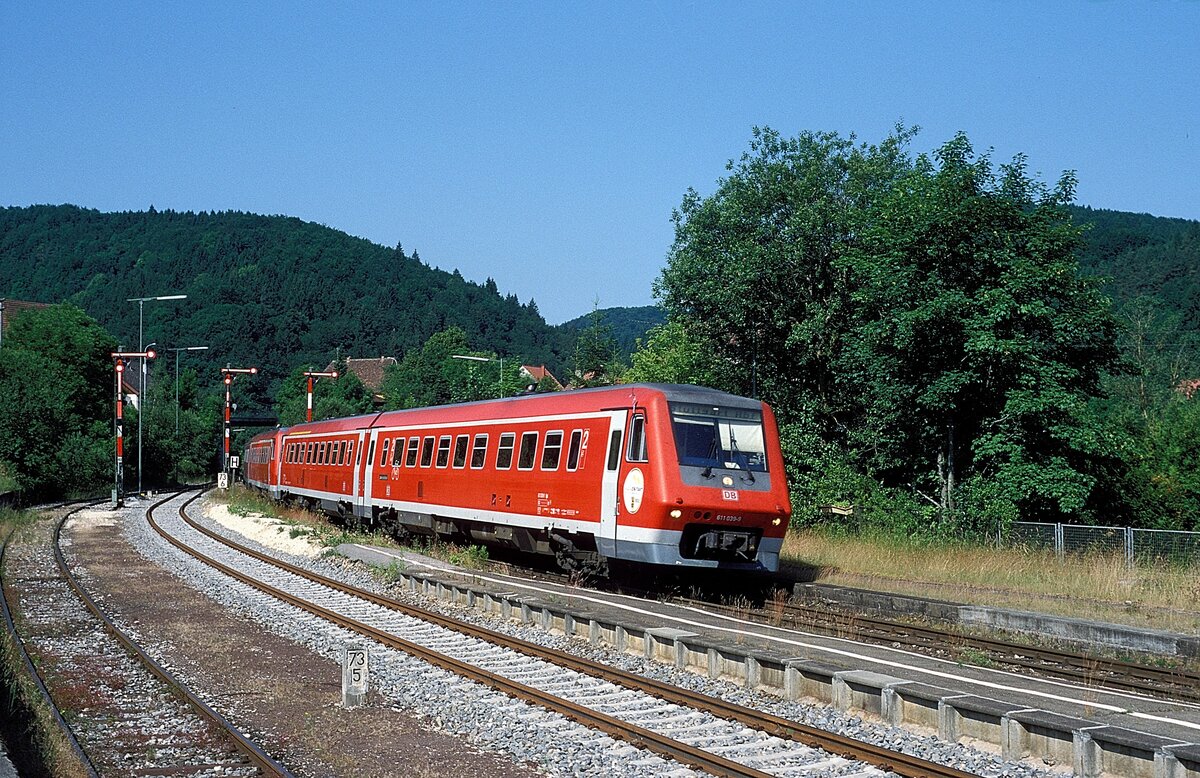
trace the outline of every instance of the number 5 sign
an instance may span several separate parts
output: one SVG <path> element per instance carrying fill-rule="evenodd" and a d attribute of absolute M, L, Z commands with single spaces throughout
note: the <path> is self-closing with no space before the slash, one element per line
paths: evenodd
<path fill-rule="evenodd" d="M 368 687 L 368 656 L 366 648 L 360 645 L 346 645 L 343 650 L 342 675 L 342 686 L 343 706 L 349 708 L 365 704 Z"/>

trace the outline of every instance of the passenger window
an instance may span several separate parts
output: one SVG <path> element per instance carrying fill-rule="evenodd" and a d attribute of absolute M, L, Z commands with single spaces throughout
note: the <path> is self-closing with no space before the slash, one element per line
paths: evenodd
<path fill-rule="evenodd" d="M 345 444 L 344 441 L 334 441 L 334 449 L 333 464 L 340 467 L 343 463 L 344 449 Z"/>
<path fill-rule="evenodd" d="M 435 438 L 431 436 L 424 438 L 421 459 L 421 467 L 428 467 L 432 464 L 435 444 Z"/>
<path fill-rule="evenodd" d="M 370 439 L 366 456 L 366 464 L 369 469 L 374 461 L 374 455 L 376 444 L 376 439 Z"/>
<path fill-rule="evenodd" d="M 568 454 L 567 467 L 567 471 L 575 471 L 578 467 L 581 450 L 582 430 L 574 430 L 571 435 Z"/>
<path fill-rule="evenodd" d="M 632 462 L 647 462 L 647 451 L 645 433 L 645 417 L 640 415 L 634 417 L 631 427 L 628 444 L 627 461 Z"/>
<path fill-rule="evenodd" d="M 541 470 L 554 471 L 558 469 L 561 452 L 563 436 L 563 432 L 559 431 L 547 432 L 541 462 Z"/>
<path fill-rule="evenodd" d="M 355 442 L 352 440 L 348 442 L 348 446 L 347 461 L 352 462 L 357 466 L 357 462 L 354 457 L 355 447 Z"/>
<path fill-rule="evenodd" d="M 386 467 L 388 464 L 390 451 L 391 439 L 383 439 L 379 464 L 380 467 Z"/>
<path fill-rule="evenodd" d="M 522 434 L 520 451 L 518 458 L 518 470 L 529 470 L 533 469 L 536 458 L 536 453 L 538 437 L 538 432 L 527 432 Z"/>
<path fill-rule="evenodd" d="M 401 467 L 405 448 L 405 438 L 398 438 L 395 443 L 392 464 L 393 467 Z"/>
<path fill-rule="evenodd" d="M 470 437 L 466 435 L 461 435 L 456 438 L 453 461 L 453 468 L 465 468 Z"/>
<path fill-rule="evenodd" d="M 406 463 L 406 467 L 413 467 L 417 466 L 419 447 L 420 449 L 420 440 L 418 437 L 414 437 L 409 440 Z"/>
<path fill-rule="evenodd" d="M 474 439 L 471 455 L 471 469 L 483 469 L 485 462 L 488 440 L 488 434 L 477 434 Z"/>
<path fill-rule="evenodd" d="M 610 442 L 607 465 L 607 470 L 614 471 L 618 469 L 620 458 L 622 434 L 621 430 L 614 430 L 611 435 Z"/>
<path fill-rule="evenodd" d="M 503 433 L 500 437 L 499 441 L 496 464 L 497 470 L 506 470 L 511 467 L 515 442 L 515 433 Z"/>
<path fill-rule="evenodd" d="M 306 449 L 305 463 L 310 465 L 314 463 L 315 443 L 311 442 L 307 444 Z"/>
<path fill-rule="evenodd" d="M 451 438 L 450 436 L 442 436 L 438 442 L 438 449 L 436 467 L 441 468 L 445 468 L 449 461 Z"/>

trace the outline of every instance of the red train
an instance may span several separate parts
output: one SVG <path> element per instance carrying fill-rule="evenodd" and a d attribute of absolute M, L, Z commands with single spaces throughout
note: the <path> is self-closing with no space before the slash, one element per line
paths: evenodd
<path fill-rule="evenodd" d="M 245 451 L 246 482 L 279 500 L 299 500 L 362 525 L 394 532 L 500 544 L 528 552 L 554 554 L 566 568 L 617 560 L 648 564 L 776 571 L 790 508 L 776 424 L 770 408 L 762 402 L 696 386 L 635 384 L 389 412 L 298 425 L 255 436 Z"/>

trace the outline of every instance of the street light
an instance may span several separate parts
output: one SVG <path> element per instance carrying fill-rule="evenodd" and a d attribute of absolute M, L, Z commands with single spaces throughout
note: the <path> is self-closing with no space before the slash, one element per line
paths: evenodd
<path fill-rule="evenodd" d="M 476 362 L 499 362 L 500 371 L 498 378 L 498 396 L 503 396 L 503 373 L 504 357 L 492 358 L 470 355 L 465 355 L 453 354 L 451 358 Z"/>
<path fill-rule="evenodd" d="M 139 358 L 143 360 L 155 358 L 156 353 L 150 349 L 145 351 L 131 352 L 118 351 L 110 353 L 114 360 L 115 396 L 114 432 L 115 440 L 115 482 L 114 495 L 115 509 L 123 506 L 123 403 L 122 378 L 125 368 L 125 360 Z"/>
<path fill-rule="evenodd" d="M 179 358 L 180 352 L 187 351 L 198 351 L 207 350 L 209 346 L 194 346 L 188 347 L 169 348 L 169 350 L 175 352 L 175 401 L 176 405 L 175 414 L 175 433 L 178 437 L 179 429 L 179 414 L 180 410 L 179 391 Z"/>
<path fill-rule="evenodd" d="M 146 406 L 145 390 L 146 376 L 146 364 L 143 358 L 141 373 L 141 380 L 139 389 L 138 428 L 138 492 L 142 492 L 142 440 L 143 418 Z M 127 301 L 139 303 L 139 351 L 144 351 L 143 340 L 143 315 L 144 301 L 165 301 L 186 299 L 187 294 L 176 294 L 134 298 L 127 298 Z"/>

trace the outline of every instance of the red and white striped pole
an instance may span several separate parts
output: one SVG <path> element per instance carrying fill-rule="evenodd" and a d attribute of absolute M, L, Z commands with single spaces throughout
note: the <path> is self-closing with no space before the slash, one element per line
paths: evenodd
<path fill-rule="evenodd" d="M 112 352 L 111 355 L 114 360 L 115 406 L 114 425 L 115 447 L 115 482 L 114 499 L 116 508 L 123 507 L 124 490 L 123 485 L 123 384 L 122 379 L 126 364 L 125 360 L 139 358 L 143 360 L 155 358 L 156 352 L 152 350 L 141 352 Z"/>
<path fill-rule="evenodd" d="M 118 358 L 115 362 L 115 421 L 114 425 L 115 437 L 115 482 L 114 497 L 115 507 L 120 508 L 123 504 L 123 405 L 122 378 L 124 370 L 124 362 Z"/>
<path fill-rule="evenodd" d="M 313 400 L 313 389 L 317 378 L 326 377 L 336 380 L 339 375 L 337 371 L 319 372 L 321 371 L 306 371 L 302 374 L 307 378 L 307 399 L 306 422 L 312 422 Z"/>
<path fill-rule="evenodd" d="M 236 374 L 245 374 L 254 375 L 258 372 L 257 367 L 243 368 L 227 367 L 221 368 L 225 389 L 225 405 L 223 423 L 223 449 L 222 472 L 227 474 L 228 479 L 230 472 L 229 462 L 230 458 L 231 434 L 231 385 Z"/>

